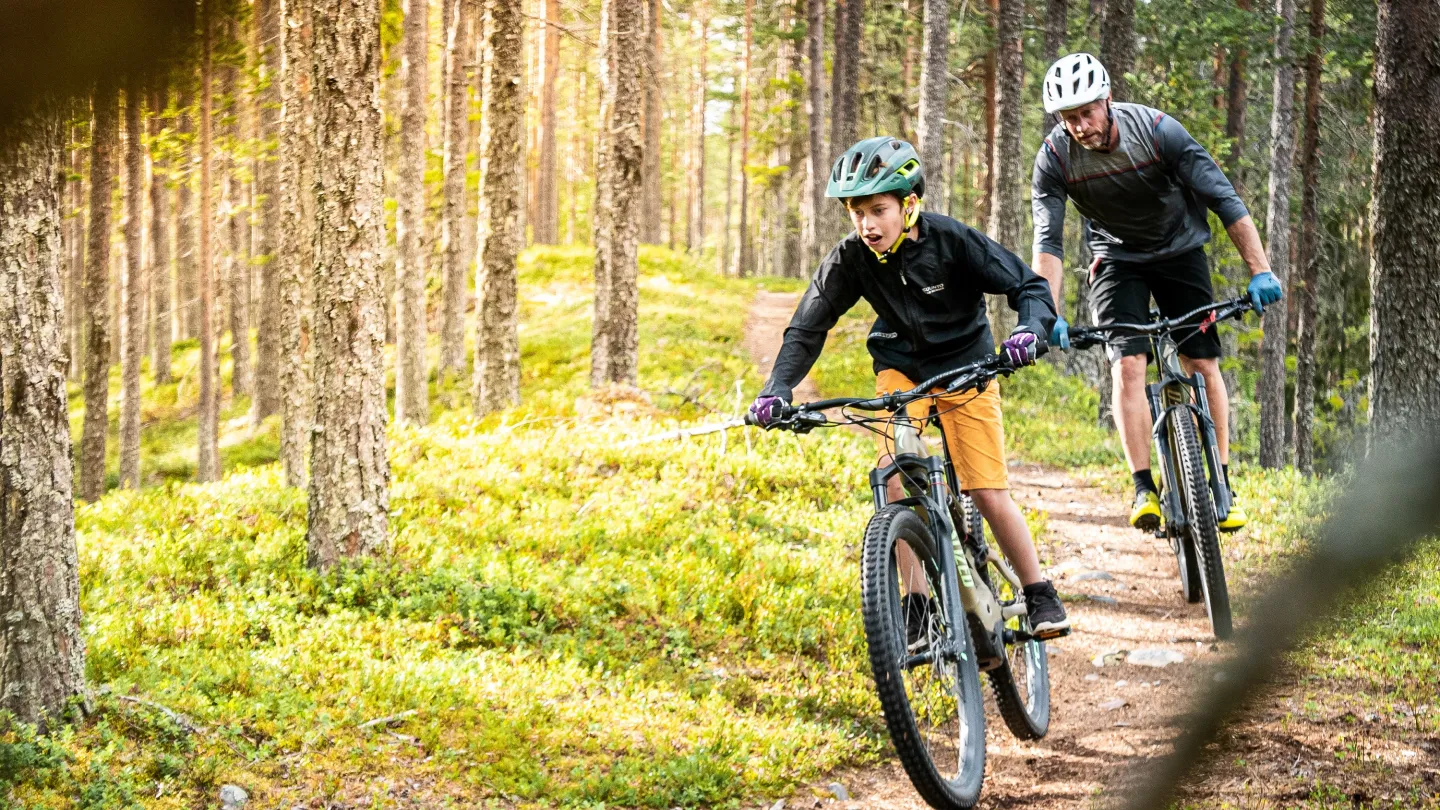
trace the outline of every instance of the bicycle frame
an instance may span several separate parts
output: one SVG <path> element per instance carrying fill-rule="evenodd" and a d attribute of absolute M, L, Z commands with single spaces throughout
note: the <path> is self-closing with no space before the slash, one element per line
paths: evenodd
<path fill-rule="evenodd" d="M 1147 386 L 1147 395 L 1153 423 L 1152 437 L 1158 448 L 1166 482 L 1178 481 L 1179 471 L 1175 469 L 1169 441 L 1169 423 L 1181 410 L 1195 414 L 1201 429 L 1208 475 L 1207 480 L 1215 502 L 1217 514 L 1223 518 L 1231 509 L 1231 495 L 1221 476 L 1221 466 L 1215 429 L 1209 406 L 1204 379 L 1200 374 L 1186 374 L 1179 361 L 1178 346 L 1168 334 L 1150 338 L 1152 351 L 1157 359 L 1160 380 Z M 1189 530 L 1188 522 L 1180 505 L 1178 487 L 1166 486 L 1162 507 L 1166 514 L 1166 524 L 1182 530 Z"/>

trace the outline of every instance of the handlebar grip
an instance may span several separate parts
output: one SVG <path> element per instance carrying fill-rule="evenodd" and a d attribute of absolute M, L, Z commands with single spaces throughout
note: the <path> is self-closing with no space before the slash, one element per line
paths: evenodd
<path fill-rule="evenodd" d="M 747 411 L 744 416 L 744 424 L 748 426 L 759 426 L 759 424 L 754 413 Z"/>

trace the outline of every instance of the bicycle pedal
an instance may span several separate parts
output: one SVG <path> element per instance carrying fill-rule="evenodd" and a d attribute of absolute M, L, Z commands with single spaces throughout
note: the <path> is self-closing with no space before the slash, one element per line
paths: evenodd
<path fill-rule="evenodd" d="M 1032 634 L 1032 638 L 1043 642 L 1061 638 L 1071 634 L 1073 628 L 1065 627 L 1064 628 L 1050 629 Z"/>

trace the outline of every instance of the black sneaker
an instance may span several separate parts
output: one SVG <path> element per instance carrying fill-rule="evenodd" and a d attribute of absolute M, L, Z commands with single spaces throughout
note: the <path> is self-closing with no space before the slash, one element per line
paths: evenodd
<path fill-rule="evenodd" d="M 1048 580 L 1023 587 L 1032 636 L 1045 640 L 1061 637 L 1070 634 L 1070 624 L 1064 608 L 1052 584 Z"/>
<path fill-rule="evenodd" d="M 929 632 L 935 608 L 934 603 L 929 595 L 918 593 L 902 595 L 901 604 L 901 613 L 903 617 L 906 632 L 908 649 L 913 654 L 923 649 L 929 643 Z"/>

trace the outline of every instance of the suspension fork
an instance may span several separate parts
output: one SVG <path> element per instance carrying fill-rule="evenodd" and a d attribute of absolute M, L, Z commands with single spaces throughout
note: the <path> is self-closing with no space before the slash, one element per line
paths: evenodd
<path fill-rule="evenodd" d="M 1182 529 L 1186 526 L 1187 520 L 1179 498 L 1179 472 L 1175 463 L 1166 421 L 1170 415 L 1164 399 L 1165 392 L 1178 381 L 1162 379 L 1147 386 L 1147 393 L 1152 419 L 1154 441 L 1158 448 L 1166 486 L 1162 494 L 1166 523 Z"/>
<path fill-rule="evenodd" d="M 1209 468 L 1208 482 L 1215 501 L 1217 515 L 1222 521 L 1229 513 L 1232 503 L 1228 482 L 1224 480 L 1219 452 L 1217 433 L 1210 409 L 1204 377 L 1198 373 L 1191 376 L 1191 381 L 1197 392 L 1199 413 L 1204 417 L 1200 420 L 1206 461 Z"/>

